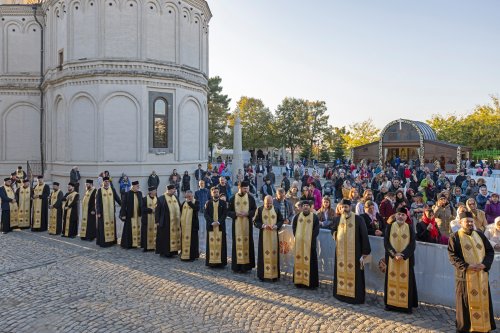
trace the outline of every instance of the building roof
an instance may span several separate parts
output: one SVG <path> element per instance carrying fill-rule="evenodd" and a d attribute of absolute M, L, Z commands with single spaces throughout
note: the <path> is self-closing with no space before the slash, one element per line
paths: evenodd
<path fill-rule="evenodd" d="M 422 132 L 424 140 L 430 140 L 437 141 L 437 137 L 434 131 L 428 124 L 419 121 L 415 121 L 407 120 L 413 122 L 420 130 Z"/>

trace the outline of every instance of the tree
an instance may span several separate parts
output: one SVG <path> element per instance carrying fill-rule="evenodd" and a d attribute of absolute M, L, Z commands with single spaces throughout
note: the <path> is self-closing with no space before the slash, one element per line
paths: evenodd
<path fill-rule="evenodd" d="M 500 145 L 500 138 L 498 134 L 500 131 L 500 101 L 498 96 L 490 96 L 492 100 L 492 104 L 481 105 L 477 105 L 471 113 L 463 116 L 452 114 L 446 116 L 438 115 L 434 115 L 427 122 L 434 130 L 439 140 L 441 140 L 469 147 L 475 150 L 499 149 Z"/>
<path fill-rule="evenodd" d="M 336 127 L 330 126 L 329 128 L 323 137 L 323 141 L 330 151 L 333 151 L 333 155 L 334 159 L 340 158 L 339 159 L 343 160 L 345 156 L 346 144 L 345 138 L 347 131 L 345 127 Z"/>
<path fill-rule="evenodd" d="M 371 143 L 379 139 L 380 131 L 374 124 L 372 119 L 370 118 L 364 121 L 351 124 L 348 128 L 344 137 L 346 144 L 346 149 L 351 149 L 358 146 L 366 144 Z"/>
<path fill-rule="evenodd" d="M 210 150 L 210 158 L 212 161 L 213 155 L 213 151 L 214 145 L 222 145 L 224 142 L 226 134 L 227 121 L 229 114 L 229 104 L 231 100 L 227 95 L 222 94 L 222 89 L 221 83 L 222 79 L 218 76 L 210 78 L 208 84 L 209 89 L 207 101 L 208 105 L 208 134 L 209 132 L 208 142 Z"/>
<path fill-rule="evenodd" d="M 324 135 L 328 129 L 328 123 L 329 117 L 327 113 L 327 109 L 325 101 L 313 101 L 315 102 L 306 101 L 307 107 L 307 116 L 305 126 L 305 132 L 304 134 L 305 142 L 308 142 L 310 148 L 309 153 L 308 160 L 311 160 L 311 154 L 314 143 L 319 141 Z"/>
<path fill-rule="evenodd" d="M 272 146 L 272 141 L 273 137 L 272 132 L 274 119 L 272 114 L 260 99 L 243 96 L 237 103 L 239 109 L 242 128 L 243 149 L 249 150 L 253 153 L 257 148 L 262 148 Z M 230 117 L 230 124 L 234 124 L 234 113 Z"/>
<path fill-rule="evenodd" d="M 273 130 L 276 144 L 281 147 L 283 146 L 290 149 L 292 161 L 295 161 L 295 151 L 303 144 L 304 140 L 303 136 L 304 125 L 307 119 L 307 104 L 305 100 L 301 99 L 286 97 L 277 108 L 275 114 L 275 120 Z"/>

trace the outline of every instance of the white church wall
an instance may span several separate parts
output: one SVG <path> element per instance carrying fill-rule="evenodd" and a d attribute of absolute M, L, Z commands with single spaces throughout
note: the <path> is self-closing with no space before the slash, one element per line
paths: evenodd
<path fill-rule="evenodd" d="M 85 58 L 94 58 L 98 56 L 98 6 L 94 4 L 90 5 L 91 1 L 84 1 L 80 2 L 76 1 L 71 4 L 69 16 L 70 23 L 70 34 L 69 41 L 71 45 L 71 60 L 75 60 Z"/>
<path fill-rule="evenodd" d="M 3 65 L 3 73 L 20 73 L 35 72 L 39 71 L 40 29 L 34 21 L 32 17 L 8 17 L 2 25 L 3 38 L 1 51 L 4 60 Z"/>
<path fill-rule="evenodd" d="M 96 104 L 92 96 L 82 93 L 73 97 L 68 112 L 70 115 L 70 126 L 69 131 L 71 134 L 71 149 L 70 151 L 71 161 L 77 161 L 92 162 L 96 160 L 95 144 L 96 140 L 96 125 L 95 121 L 96 113 Z"/>
<path fill-rule="evenodd" d="M 1 126 L 2 154 L 2 160 L 26 162 L 28 160 L 36 160 L 40 158 L 39 143 L 40 134 L 39 129 L 39 109 L 35 98 L 28 101 L 25 99 L 14 98 L 9 101 L 2 101 L 0 112 Z"/>
<path fill-rule="evenodd" d="M 105 57 L 127 58 L 138 58 L 138 27 L 139 5 L 134 1 L 124 1 L 107 0 L 100 3 L 104 8 L 104 29 L 103 33 L 104 39 L 104 53 Z"/>

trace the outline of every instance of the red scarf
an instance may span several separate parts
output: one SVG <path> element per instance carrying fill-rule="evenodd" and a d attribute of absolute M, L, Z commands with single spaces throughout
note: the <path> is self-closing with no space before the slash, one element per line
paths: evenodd
<path fill-rule="evenodd" d="M 430 234 L 431 238 L 436 239 L 438 238 L 439 234 L 436 224 L 436 222 L 434 218 L 430 219 L 424 213 L 422 217 L 422 221 L 427 225 L 431 224 L 433 226 L 430 231 Z"/>

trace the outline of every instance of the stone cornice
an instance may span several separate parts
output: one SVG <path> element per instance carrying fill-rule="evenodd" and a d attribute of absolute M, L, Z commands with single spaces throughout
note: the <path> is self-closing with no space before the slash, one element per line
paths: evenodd
<path fill-rule="evenodd" d="M 0 16 L 33 16 L 33 12 L 32 5 L 0 5 Z"/>
<path fill-rule="evenodd" d="M 59 85 L 67 81 L 79 81 L 83 80 L 87 81 L 99 78 L 99 80 L 116 80 L 120 81 L 125 80 L 150 79 L 179 81 L 185 84 L 195 86 L 204 92 L 208 91 L 208 80 L 206 76 L 196 71 L 184 66 L 179 66 L 174 64 L 168 65 L 163 64 L 134 61 L 118 60 L 113 61 L 109 60 L 102 61 L 92 60 L 66 63 L 61 70 L 55 69 L 51 69 L 46 73 L 43 87 L 50 85 Z"/>
<path fill-rule="evenodd" d="M 40 77 L 35 75 L 0 75 L 0 90 L 29 90 L 38 89 Z"/>

